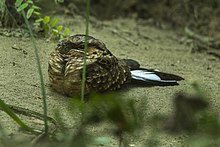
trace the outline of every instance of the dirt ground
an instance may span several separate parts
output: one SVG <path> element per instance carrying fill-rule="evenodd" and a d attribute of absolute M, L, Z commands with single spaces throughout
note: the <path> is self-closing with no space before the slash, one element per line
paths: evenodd
<path fill-rule="evenodd" d="M 117 18 L 110 21 L 99 21 L 93 18 L 90 27 L 90 35 L 103 41 L 111 52 L 116 56 L 120 58 L 130 58 L 139 61 L 142 67 L 159 69 L 163 71 L 181 75 L 186 80 L 179 82 L 180 86 L 158 87 L 160 86 L 150 87 L 134 87 L 124 91 L 117 91 L 123 94 L 126 98 L 135 99 L 137 105 L 147 102 L 147 106 L 141 106 L 146 117 L 156 113 L 165 114 L 172 113 L 172 100 L 175 93 L 180 91 L 189 92 L 193 92 L 191 83 L 196 81 L 206 93 L 211 105 L 212 111 L 219 112 L 220 100 L 218 99 L 220 94 L 219 90 L 220 82 L 220 68 L 219 59 L 209 55 L 200 53 L 191 54 L 191 46 L 179 41 L 185 37 L 177 34 L 179 33 L 171 30 L 163 30 L 149 26 L 132 18 L 128 19 Z M 10 37 L 0 36 L 0 86 L 1 99 L 8 104 L 15 105 L 30 109 L 38 112 L 43 113 L 43 107 L 39 84 L 39 80 L 33 47 L 30 39 L 23 37 Z M 49 116 L 53 116 L 55 110 L 59 110 L 65 122 L 69 127 L 76 128 L 79 116 L 75 114 L 70 115 L 67 110 L 67 106 L 69 98 L 56 93 L 49 88 L 48 77 L 47 73 L 48 59 L 49 54 L 53 51 L 57 43 L 54 41 L 47 41 L 43 38 L 38 38 L 37 41 L 46 87 Z M 85 21 L 83 17 L 77 16 L 73 19 L 69 17 L 58 16 L 58 20 L 63 20 L 66 26 L 70 27 L 72 34 L 85 33 Z M 188 135 L 180 135 L 174 136 L 163 133 L 157 135 L 160 146 L 188 146 L 184 141 Z M 152 133 L 151 125 L 146 121 L 143 128 L 138 136 L 128 136 L 130 143 L 138 147 L 144 145 L 147 139 L 151 139 Z M 0 121 L 4 128 L 7 134 L 20 134 L 19 128 L 12 119 L 0 110 Z M 108 136 L 109 124 L 105 124 L 98 126 L 93 126 L 90 131 L 97 136 Z M 43 122 L 30 118 L 21 117 L 31 125 L 37 125 L 43 127 Z M 111 144 L 106 146 L 118 146 L 118 141 L 115 137 L 110 136 L 112 139 Z"/>

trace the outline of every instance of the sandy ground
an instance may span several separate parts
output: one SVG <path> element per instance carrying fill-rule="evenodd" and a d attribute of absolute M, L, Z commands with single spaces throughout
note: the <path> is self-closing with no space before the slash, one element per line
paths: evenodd
<path fill-rule="evenodd" d="M 138 60 L 142 67 L 151 68 L 156 68 L 162 71 L 178 74 L 186 79 L 180 82 L 180 86 L 160 87 L 139 87 L 131 88 L 122 94 L 126 97 L 134 99 L 138 105 L 147 102 L 148 106 L 142 106 L 146 117 L 156 113 L 167 114 L 172 113 L 172 100 L 173 96 L 176 92 L 183 91 L 189 92 L 193 91 L 190 84 L 195 81 L 199 83 L 206 93 L 211 103 L 211 109 L 216 112 L 219 112 L 220 100 L 218 99 L 220 94 L 219 90 L 220 80 L 219 74 L 220 70 L 219 60 L 211 56 L 203 54 L 191 54 L 191 47 L 177 41 L 181 39 L 174 31 L 168 30 L 162 30 L 139 23 L 132 19 L 117 19 L 115 20 L 101 22 L 96 20 L 90 25 L 90 35 L 102 40 L 107 46 L 110 51 L 116 56 L 122 58 L 130 58 Z M 33 46 L 29 38 L 20 38 L 0 36 L 0 89 L 1 99 L 9 104 L 24 107 L 42 113 L 42 100 L 39 87 L 39 79 L 36 64 Z M 77 126 L 77 114 L 70 116 L 66 108 L 69 99 L 50 90 L 48 81 L 47 70 L 48 55 L 53 51 L 57 43 L 53 41 L 48 42 L 43 38 L 37 40 L 46 88 L 49 115 L 53 116 L 55 110 L 59 110 L 62 114 L 64 120 L 66 124 L 73 128 Z M 61 19 L 65 25 L 70 27 L 72 34 L 83 33 L 85 32 L 84 18 L 78 16 L 73 19 L 69 18 Z M 174 136 L 161 133 L 157 136 L 160 141 L 160 146 L 183 146 L 187 143 L 183 143 L 185 136 Z M 152 133 L 151 126 L 146 122 L 144 122 L 144 127 L 139 136 L 129 137 L 131 143 L 137 146 L 144 146 L 145 141 L 151 137 Z M 5 113 L 0 111 L 0 122 L 4 127 L 7 133 L 9 134 L 18 132 L 18 126 Z M 94 126 L 93 131 L 98 136 L 103 136 L 108 135 L 108 124 L 101 126 Z M 24 118 L 29 124 L 43 126 L 42 122 L 34 119 Z M 117 146 L 118 142 L 113 136 L 111 146 Z M 20 50 L 12 49 L 13 45 L 22 49 Z M 131 41 L 124 39 L 128 37 Z"/>

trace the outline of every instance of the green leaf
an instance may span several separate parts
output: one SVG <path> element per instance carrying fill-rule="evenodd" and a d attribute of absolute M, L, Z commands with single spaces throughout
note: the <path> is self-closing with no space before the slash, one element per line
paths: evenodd
<path fill-rule="evenodd" d="M 28 0 L 27 3 L 32 4 L 33 4 L 33 1 L 32 0 Z"/>
<path fill-rule="evenodd" d="M 63 28 L 63 26 L 59 25 L 57 28 L 58 32 L 62 32 L 61 31 Z"/>
<path fill-rule="evenodd" d="M 36 11 L 33 12 L 33 13 L 38 16 L 42 14 L 41 13 Z"/>
<path fill-rule="evenodd" d="M 19 12 L 23 10 L 27 7 L 28 7 L 28 3 L 23 3 L 22 5 L 18 7 L 17 11 Z"/>
<path fill-rule="evenodd" d="M 15 5 L 17 7 L 19 7 L 23 1 L 24 0 L 16 0 Z"/>
<path fill-rule="evenodd" d="M 35 9 L 31 8 L 27 11 L 27 16 L 26 16 L 28 20 L 30 17 L 31 17 L 34 10 Z"/>
<path fill-rule="evenodd" d="M 37 23 L 41 22 L 45 19 L 40 18 L 34 21 Z"/>
<path fill-rule="evenodd" d="M 45 16 L 43 22 L 45 23 L 43 24 L 48 24 L 50 21 L 50 16 Z"/>
<path fill-rule="evenodd" d="M 53 29 L 52 31 L 56 34 L 58 34 L 59 33 L 57 29 Z"/>
<path fill-rule="evenodd" d="M 32 8 L 37 10 L 41 10 L 41 8 L 35 5 L 33 5 Z"/>
<path fill-rule="evenodd" d="M 51 23 L 50 25 L 52 28 L 55 27 L 58 21 L 58 19 L 56 18 L 54 18 Z"/>
<path fill-rule="evenodd" d="M 19 126 L 26 130 L 36 135 L 36 133 L 33 129 L 28 126 L 18 117 L 17 116 L 8 106 L 8 105 L 4 103 L 4 101 L 0 99 L 0 109 L 7 113 L 18 125 L 21 125 Z"/>
<path fill-rule="evenodd" d="M 66 27 L 64 33 L 65 36 L 68 36 L 69 35 L 69 31 L 70 31 L 68 27 Z"/>

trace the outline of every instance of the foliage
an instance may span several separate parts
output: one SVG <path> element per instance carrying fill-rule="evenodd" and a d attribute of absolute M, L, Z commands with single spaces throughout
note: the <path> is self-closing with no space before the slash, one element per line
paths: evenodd
<path fill-rule="evenodd" d="M 12 0 L 1 0 L 0 3 L 0 28 L 1 26 L 6 27 L 16 27 L 21 24 L 22 24 L 23 20 L 21 15 L 18 14 L 14 6 L 14 1 Z"/>
<path fill-rule="evenodd" d="M 119 96 L 112 94 L 104 94 L 100 95 L 96 94 L 89 98 L 89 102 L 86 103 L 78 100 L 79 99 L 73 98 L 75 99 L 70 100 L 70 105 L 69 109 L 71 113 L 77 111 L 81 114 L 82 114 L 81 118 L 82 124 L 86 125 L 87 124 L 99 123 L 102 121 L 106 120 L 110 120 L 117 128 L 115 132 L 118 133 L 123 133 L 124 131 L 129 132 L 131 132 L 138 128 L 139 128 L 140 124 L 138 123 L 142 122 L 140 120 L 141 118 L 139 117 L 141 113 L 139 109 L 138 111 L 135 106 L 135 103 L 133 99 L 127 99 L 127 100 Z"/>
<path fill-rule="evenodd" d="M 102 123 L 107 121 L 111 122 L 111 124 L 115 126 L 110 133 L 118 138 L 120 144 L 124 144 L 125 147 L 129 143 L 123 136 L 124 133 L 129 133 L 132 135 L 140 131 L 138 131 L 141 127 L 141 116 L 142 112 L 136 108 L 134 100 L 130 99 L 125 99 L 118 96 L 111 94 L 107 94 L 103 95 L 93 94 L 88 102 L 82 102 L 80 99 L 76 98 L 70 100 L 68 109 L 70 115 L 79 114 L 81 118 L 77 127 L 77 130 L 66 128 L 65 122 L 61 116 L 60 111 L 56 111 L 55 116 L 57 124 L 57 131 L 50 134 L 52 140 L 46 140 L 38 139 L 38 135 L 32 142 L 43 144 L 47 143 L 50 146 L 56 145 L 61 146 L 76 146 L 99 145 L 106 145 L 110 144 L 112 139 L 107 136 L 96 136 L 89 132 L 88 133 L 88 128 L 92 125 L 96 124 L 98 125 Z M 13 113 L 6 104 L 3 104 L 2 110 L 8 112 Z M 2 138 L 0 133 L 0 139 L 6 139 L 2 134 Z M 17 142 L 14 139 L 13 142 Z"/>
<path fill-rule="evenodd" d="M 107 145 L 111 142 L 111 138 L 108 136 L 103 136 L 99 137 L 88 131 L 88 127 L 95 125 L 100 125 L 105 121 L 111 122 L 110 129 L 112 124 L 114 126 L 111 130 L 108 135 L 113 135 L 117 137 L 119 141 L 119 144 L 124 144 L 125 147 L 127 144 L 126 140 L 123 136 L 125 132 L 132 135 L 137 132 L 141 126 L 141 119 L 140 114 L 142 113 L 138 110 L 134 104 L 134 100 L 129 99 L 125 99 L 121 97 L 111 94 L 95 94 L 90 97 L 89 102 L 83 102 L 78 98 L 74 98 L 69 101 L 69 105 L 68 109 L 71 116 L 77 114 L 80 116 L 78 126 L 74 129 L 67 128 L 63 120 L 59 111 L 56 112 L 56 116 L 58 124 L 60 124 L 60 131 L 55 133 L 53 142 L 54 141 L 61 146 L 61 145 L 66 146 L 85 146 L 94 144 L 99 145 Z"/>
<path fill-rule="evenodd" d="M 28 126 L 19 118 L 17 116 L 8 106 L 9 105 L 6 105 L 0 98 L 0 109 L 7 113 L 15 122 L 25 130 L 32 133 L 33 134 L 37 135 L 40 133 L 34 130 Z"/>
<path fill-rule="evenodd" d="M 220 135 L 220 124 L 219 120 L 220 116 L 214 112 L 211 112 L 209 106 L 210 106 L 207 95 L 200 87 L 197 83 L 193 83 L 192 86 L 195 91 L 195 94 L 190 94 L 181 92 L 176 94 L 173 100 L 174 109 L 173 113 L 169 116 L 159 115 L 161 114 L 155 114 L 152 118 L 148 118 L 153 125 L 155 131 L 158 125 L 164 129 L 165 129 L 167 134 L 178 135 L 182 134 L 187 135 L 185 142 L 186 143 L 193 147 L 219 146 L 220 146 L 220 141 L 219 143 Z M 161 132 L 154 132 L 156 137 Z M 155 136 L 154 139 L 158 140 Z"/>
<path fill-rule="evenodd" d="M 5 0 L 1 0 L 3 1 L 0 1 L 0 18 L 1 20 L 4 19 L 4 18 L 6 14 L 5 10 L 6 12 L 6 9 Z M 2 23 L 2 22 L 1 21 L 1 23 Z"/>
<path fill-rule="evenodd" d="M 49 36 L 49 38 L 53 37 L 57 38 L 61 38 L 65 37 L 69 35 L 69 28 L 67 27 L 61 26 L 63 25 L 58 25 L 58 19 L 56 18 L 51 19 L 51 17 L 47 15 L 45 16 L 42 15 L 40 9 L 41 11 L 41 8 L 35 5 L 33 1 L 34 0 L 16 0 L 16 1 L 15 5 L 18 12 L 20 12 L 23 10 L 25 11 L 26 9 L 26 18 L 28 19 L 33 18 L 35 19 L 34 26 L 37 28 L 41 28 L 46 36 Z"/>

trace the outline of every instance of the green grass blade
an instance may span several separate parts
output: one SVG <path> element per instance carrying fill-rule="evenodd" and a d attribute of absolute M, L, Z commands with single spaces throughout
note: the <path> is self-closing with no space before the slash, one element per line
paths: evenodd
<path fill-rule="evenodd" d="M 35 53 L 35 54 L 37 65 L 40 81 L 41 87 L 41 92 L 43 99 L 44 116 L 44 130 L 46 135 L 48 135 L 48 125 L 47 110 L 46 95 L 45 85 L 44 82 L 42 70 L 41 66 L 40 59 L 38 52 L 38 48 L 37 48 L 35 39 L 30 25 L 28 19 L 27 21 L 26 15 L 24 11 L 22 11 L 23 18 L 25 19 L 25 22 L 28 28 L 30 34 L 34 49 Z"/>
<path fill-rule="evenodd" d="M 28 126 L 14 113 L 7 105 L 8 104 L 5 104 L 3 100 L 0 99 L 0 109 L 7 113 L 13 120 L 25 130 L 29 132 L 30 132 L 35 135 L 39 135 L 39 132 L 34 131 L 33 129 Z"/>
<path fill-rule="evenodd" d="M 89 23 L 90 7 L 90 0 L 87 0 L 86 3 L 86 30 L 85 35 L 86 33 L 85 42 L 84 54 L 83 63 L 84 61 L 83 65 L 82 80 L 81 95 L 81 101 L 82 101 L 84 100 L 85 90 L 86 72 L 86 57 L 88 45 L 88 42 L 87 37 L 89 33 Z"/>

